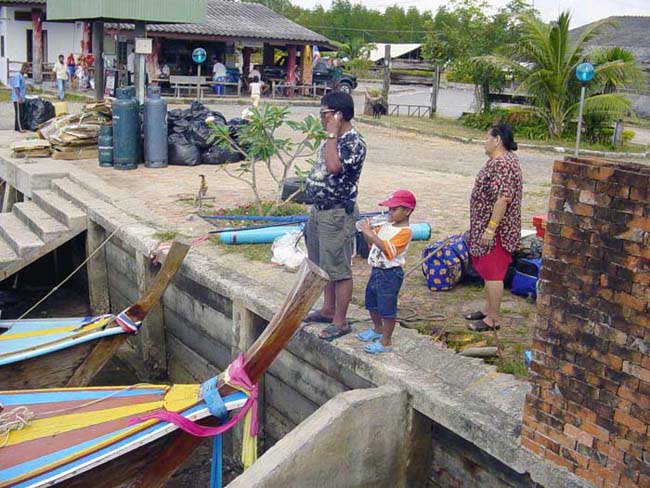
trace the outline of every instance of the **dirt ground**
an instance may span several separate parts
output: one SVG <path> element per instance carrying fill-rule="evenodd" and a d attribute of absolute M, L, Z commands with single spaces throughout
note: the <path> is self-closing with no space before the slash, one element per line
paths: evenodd
<path fill-rule="evenodd" d="M 359 204 L 361 211 L 377 210 L 376 203 L 398 188 L 411 189 L 419 201 L 413 218 L 414 222 L 428 222 L 432 228 L 432 239 L 463 232 L 468 226 L 469 207 L 468 203 L 475 176 L 485 160 L 483 147 L 455 142 L 433 137 L 425 137 L 359 123 L 358 127 L 368 144 L 368 154 L 361 177 Z M 502 371 L 524 376 L 523 353 L 531 339 L 535 315 L 535 305 L 506 291 L 503 304 L 504 324 L 497 337 L 493 334 L 473 334 L 467 331 L 462 314 L 482 308 L 483 293 L 479 287 L 460 286 L 450 292 L 432 293 L 427 288 L 422 275 L 418 270 L 406 279 L 400 298 L 400 315 L 408 319 L 402 323 L 458 349 L 468 344 L 491 344 L 498 342 L 502 349 L 501 357 L 495 360 Z M 146 207 L 160 217 L 160 222 L 165 228 L 188 235 L 197 235 L 211 229 L 210 225 L 195 216 L 197 210 L 191 199 L 198 189 L 199 174 L 206 175 L 209 199 L 203 208 L 207 212 L 244 205 L 252 200 L 252 193 L 246 185 L 229 177 L 214 166 L 174 167 L 158 170 L 142 168 L 132 171 L 117 171 L 99 167 L 95 161 L 80 161 L 79 166 L 97 174 L 116 186 L 130 188 L 143 202 Z M 524 189 L 522 213 L 523 227 L 532 229 L 532 216 L 546 212 L 551 183 L 553 155 L 531 150 L 519 150 L 524 179 Z M 223 247 L 224 252 L 235 253 L 247 258 L 270 262 L 270 245 Z M 369 270 L 365 262 L 358 258 L 354 264 L 355 281 L 354 303 L 362 307 L 364 289 Z M 424 243 L 414 243 L 408 256 L 407 269 L 419 260 Z M 260 187 L 265 197 L 273 197 L 274 186 L 270 177 L 261 174 Z M 292 109 L 292 119 L 302 118 L 308 114 L 317 115 L 317 108 L 301 107 Z M 214 106 L 228 117 L 236 116 L 242 107 Z"/>

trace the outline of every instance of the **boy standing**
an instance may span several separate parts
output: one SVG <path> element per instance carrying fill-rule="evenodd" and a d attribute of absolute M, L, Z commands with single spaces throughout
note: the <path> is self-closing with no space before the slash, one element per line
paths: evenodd
<path fill-rule="evenodd" d="M 260 81 L 259 77 L 255 76 L 252 81 L 249 85 L 249 89 L 251 97 L 253 107 L 257 108 L 259 104 L 261 95 L 262 85 Z"/>
<path fill-rule="evenodd" d="M 372 269 L 365 293 L 365 307 L 369 312 L 374 324 L 374 329 L 370 328 L 358 334 L 359 340 L 370 343 L 363 349 L 368 353 L 379 354 L 391 351 L 391 340 L 396 321 L 398 296 L 404 277 L 403 268 L 407 249 L 412 238 L 412 234 L 409 224 L 409 218 L 416 205 L 415 195 L 407 190 L 396 190 L 388 200 L 379 203 L 379 205 L 388 207 L 388 222 L 372 229 L 369 219 L 365 219 L 361 224 L 361 230 L 367 242 L 372 245 L 368 259 Z"/>
<path fill-rule="evenodd" d="M 64 94 L 65 82 L 68 77 L 68 72 L 67 67 L 64 60 L 64 55 L 60 54 L 57 61 L 54 66 L 52 71 L 55 73 L 56 79 L 57 91 L 58 99 L 63 102 L 64 99 Z"/>

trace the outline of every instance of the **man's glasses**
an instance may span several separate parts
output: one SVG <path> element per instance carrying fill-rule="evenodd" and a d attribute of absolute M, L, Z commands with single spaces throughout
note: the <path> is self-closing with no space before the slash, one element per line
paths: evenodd
<path fill-rule="evenodd" d="M 336 110 L 332 109 L 326 109 L 324 110 L 320 110 L 320 115 L 322 116 L 328 113 L 336 112 Z"/>

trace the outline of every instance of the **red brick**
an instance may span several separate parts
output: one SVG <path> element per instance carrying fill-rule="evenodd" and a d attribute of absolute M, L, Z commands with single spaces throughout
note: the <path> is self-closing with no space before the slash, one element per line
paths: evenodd
<path fill-rule="evenodd" d="M 645 312 L 647 305 L 647 301 L 636 297 L 627 293 L 623 292 L 618 292 L 614 294 L 616 302 L 621 305 L 630 308 L 639 312 Z"/>
<path fill-rule="evenodd" d="M 590 434 L 570 424 L 566 424 L 564 428 L 564 432 L 569 438 L 573 439 L 582 444 L 588 447 L 593 447 L 594 437 Z"/>
<path fill-rule="evenodd" d="M 582 423 L 581 428 L 583 430 L 597 439 L 605 442 L 609 442 L 610 435 L 609 431 L 591 422 L 587 421 Z"/>
<path fill-rule="evenodd" d="M 595 487 L 600 488 L 604 488 L 604 479 L 596 474 L 596 473 L 587 468 L 578 468 L 575 472 L 578 476 L 592 483 Z"/>
<path fill-rule="evenodd" d="M 627 413 L 619 409 L 617 409 L 614 414 L 614 421 L 619 423 L 633 430 L 642 434 L 646 433 L 647 429 L 647 425 L 639 420 L 634 418 Z"/>
<path fill-rule="evenodd" d="M 560 455 L 565 458 L 569 460 L 578 467 L 587 468 L 589 463 L 590 458 L 574 450 L 563 447 L 560 451 Z"/>
<path fill-rule="evenodd" d="M 606 482 L 614 483 L 618 483 L 620 478 L 620 471 L 616 471 L 602 466 L 597 462 L 593 458 L 589 465 L 589 470 L 601 478 Z"/>
<path fill-rule="evenodd" d="M 636 377 L 645 382 L 650 382 L 650 370 L 637 365 L 633 364 L 628 361 L 623 361 L 622 371 L 626 373 Z"/>
<path fill-rule="evenodd" d="M 635 218 L 631 220 L 628 224 L 630 228 L 639 229 L 641 229 L 645 231 L 650 231 L 650 218 L 646 217 L 635 217 Z"/>
<path fill-rule="evenodd" d="M 521 445 L 525 448 L 540 456 L 544 456 L 545 450 L 545 448 L 541 445 L 527 438 L 522 437 L 521 441 Z"/>
<path fill-rule="evenodd" d="M 545 457 L 552 462 L 557 465 L 564 467 L 568 470 L 572 472 L 576 470 L 576 465 L 572 461 L 561 456 L 551 451 L 546 450 L 544 454 Z"/>
<path fill-rule="evenodd" d="M 586 177 L 593 180 L 601 181 L 605 181 L 612 177 L 615 172 L 615 168 L 605 167 L 591 167 L 586 170 Z"/>

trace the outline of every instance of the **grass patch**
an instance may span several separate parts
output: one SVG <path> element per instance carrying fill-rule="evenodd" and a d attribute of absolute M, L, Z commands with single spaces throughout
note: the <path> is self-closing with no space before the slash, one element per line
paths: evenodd
<path fill-rule="evenodd" d="M 484 131 L 463 126 L 459 120 L 450 118 L 436 116 L 432 118 L 419 117 L 391 116 L 382 117 L 380 123 L 391 128 L 413 130 L 426 135 L 437 136 L 450 136 L 483 141 L 486 136 Z M 641 153 L 646 151 L 646 146 L 638 144 L 628 144 L 615 150 L 610 146 L 602 144 L 590 144 L 583 141 L 581 145 L 581 149 L 610 152 L 618 152 Z M 517 138 L 518 143 L 532 144 L 540 146 L 553 147 L 561 146 L 571 148 L 575 147 L 575 141 L 569 140 L 540 140 Z M 372 117 L 362 115 L 357 117 L 361 121 L 372 122 Z"/>
<path fill-rule="evenodd" d="M 162 242 L 166 242 L 174 240 L 179 234 L 178 232 L 172 231 L 159 231 L 154 234 L 153 237 L 158 240 Z"/>
<path fill-rule="evenodd" d="M 71 102 L 89 103 L 92 102 L 93 98 L 89 96 L 75 93 L 66 92 L 64 101 Z M 29 95 L 43 95 L 44 98 L 53 101 L 56 99 L 56 92 L 44 91 L 39 88 L 31 88 L 27 87 L 26 94 Z M 8 89 L 0 89 L 0 102 L 11 102 L 11 91 Z"/>

